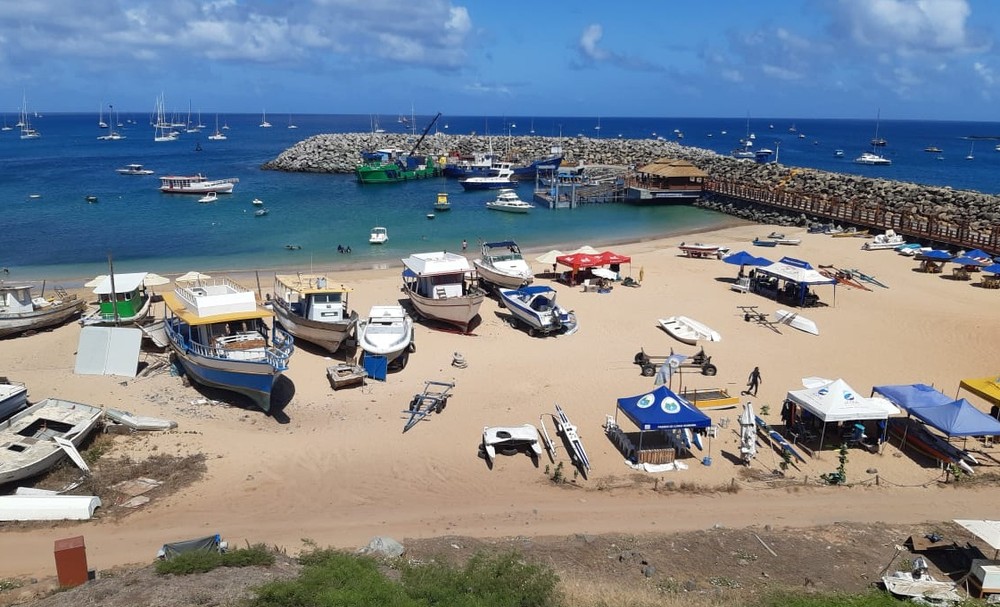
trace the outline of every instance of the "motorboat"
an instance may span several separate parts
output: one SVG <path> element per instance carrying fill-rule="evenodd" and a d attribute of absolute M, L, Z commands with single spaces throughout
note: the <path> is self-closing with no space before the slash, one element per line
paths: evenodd
<path fill-rule="evenodd" d="M 502 241 L 496 242 L 482 243 L 482 257 L 473 261 L 475 267 L 481 280 L 498 287 L 515 289 L 530 284 L 534 278 L 531 268 L 524 259 L 518 246 L 514 241 Z"/>
<path fill-rule="evenodd" d="M 492 465 L 498 449 L 502 454 L 512 454 L 525 449 L 533 460 L 537 461 L 542 454 L 539 434 L 537 428 L 529 423 L 519 426 L 504 426 L 484 427 L 482 438 L 482 447 L 488 462 Z"/>
<path fill-rule="evenodd" d="M 0 486 L 37 475 L 50 469 L 70 451 L 78 456 L 76 449 L 95 429 L 104 415 L 101 408 L 71 401 L 49 398 L 33 405 L 14 415 L 0 424 L 0 442 L 4 447 L 0 452 Z"/>
<path fill-rule="evenodd" d="M 235 184 L 239 182 L 238 178 L 232 178 L 217 180 L 209 180 L 200 174 L 192 176 L 160 176 L 160 190 L 165 193 L 201 194 L 216 193 L 232 193 Z"/>
<path fill-rule="evenodd" d="M 254 198 L 251 204 L 255 206 L 263 206 L 264 202 L 260 199 L 258 198 Z"/>
<path fill-rule="evenodd" d="M 516 213 L 526 213 L 535 207 L 531 204 L 521 200 L 513 189 L 505 188 L 501 188 L 498 193 L 495 200 L 486 203 L 487 209 Z"/>
<path fill-rule="evenodd" d="M 579 329 L 575 314 L 557 305 L 556 300 L 556 291 L 551 287 L 540 285 L 531 285 L 515 289 L 500 289 L 499 293 L 502 301 L 513 316 L 513 325 L 523 324 L 527 325 L 529 336 L 546 335 L 553 333 L 573 334 Z"/>
<path fill-rule="evenodd" d="M 415 350 L 413 339 L 413 321 L 401 305 L 376 305 L 371 308 L 367 317 L 359 321 L 357 327 L 358 346 L 367 354 L 386 357 L 387 363 L 402 367 L 406 364 L 409 354 Z"/>
<path fill-rule="evenodd" d="M 154 173 L 154 171 L 150 169 L 144 168 L 144 166 L 140 164 L 129 164 L 116 170 L 117 173 L 123 175 L 150 175 Z"/>
<path fill-rule="evenodd" d="M 904 571 L 896 571 L 882 577 L 883 584 L 888 592 L 896 596 L 909 599 L 923 604 L 938 605 L 953 605 L 963 601 L 962 596 L 957 592 L 955 582 L 937 580 L 928 573 L 926 561 L 923 557 L 918 557 L 913 560 L 912 569 Z"/>
<path fill-rule="evenodd" d="M 57 286 L 55 297 L 33 297 L 31 284 L 5 284 L 0 280 L 0 338 L 25 332 L 37 330 L 61 324 L 82 312 L 87 303 L 75 295 L 70 295 Z"/>
<path fill-rule="evenodd" d="M 506 168 L 493 168 L 488 175 L 470 177 L 460 180 L 460 183 L 466 191 L 511 188 L 517 187 L 517 182 L 512 169 Z"/>
<path fill-rule="evenodd" d="M 269 214 L 269 210 L 265 208 L 262 207 L 257 209 L 254 212 L 255 217 L 261 217 L 265 216 Z"/>
<path fill-rule="evenodd" d="M 418 315 L 458 327 L 463 332 L 467 332 L 470 324 L 477 315 L 486 293 L 479 286 L 475 270 L 464 256 L 448 251 L 413 254 L 402 260 L 405 268 L 402 275 L 403 287 Z"/>
<path fill-rule="evenodd" d="M 717 342 L 721 341 L 721 335 L 707 326 L 697 321 L 684 316 L 674 316 L 657 320 L 660 327 L 673 337 L 684 343 L 692 345 L 696 345 L 698 341 L 710 341 Z"/>
<path fill-rule="evenodd" d="M 384 227 L 377 226 L 372 228 L 369 240 L 370 244 L 383 244 L 387 242 L 388 238 L 387 229 Z"/>
<path fill-rule="evenodd" d="M 757 246 L 770 247 L 774 247 L 778 245 L 778 241 L 773 239 L 763 239 L 756 237 L 752 242 L 753 245 Z"/>
<path fill-rule="evenodd" d="M 878 165 L 887 166 L 892 164 L 891 160 L 873 152 L 864 152 L 853 161 L 857 164 L 870 165 Z"/>
<path fill-rule="evenodd" d="M 437 194 L 437 199 L 435 203 L 433 208 L 435 212 L 446 211 L 450 210 L 451 208 L 447 193 L 442 192 Z"/>
<path fill-rule="evenodd" d="M 779 309 L 774 313 L 778 323 L 787 325 L 802 331 L 815 335 L 819 335 L 819 331 L 815 322 L 810 319 L 806 318 L 795 312 L 785 311 L 787 310 Z"/>
<path fill-rule="evenodd" d="M 270 411 L 271 393 L 275 383 L 286 369 L 294 349 L 292 336 L 280 327 L 266 321 L 275 317 L 273 312 L 259 305 L 253 292 L 224 278 L 201 281 L 198 286 L 180 287 L 162 296 L 166 305 L 165 330 L 171 348 L 189 378 L 200 384 L 241 394 L 249 398 L 265 412 Z"/>
<path fill-rule="evenodd" d="M 925 153 L 926 152 L 935 153 L 941 153 L 942 149 L 936 146 L 929 146 L 924 148 Z M 1000 146 L 997 147 L 1000 148 Z"/>
<path fill-rule="evenodd" d="M 5 378 L 0 378 L 0 421 L 4 420 L 10 417 L 15 413 L 27 406 L 27 388 L 24 384 L 11 382 Z"/>
<path fill-rule="evenodd" d="M 325 275 L 296 273 L 298 274 L 274 275 L 274 294 L 271 307 L 282 327 L 295 338 L 311 342 L 332 353 L 337 352 L 344 341 L 350 337 L 358 322 L 358 312 L 350 310 L 348 304 L 350 289 L 342 284 L 332 284 Z"/>
<path fill-rule="evenodd" d="M 688 257 L 699 258 L 706 258 L 715 257 L 721 259 L 728 250 L 728 248 L 716 245 L 697 243 L 689 244 L 682 242 L 678 247 L 684 255 Z"/>
<path fill-rule="evenodd" d="M 845 155 L 843 150 L 841 149 L 836 149 L 834 152 L 834 157 L 838 158 L 842 158 Z"/>
<path fill-rule="evenodd" d="M 864 243 L 861 248 L 863 250 L 873 250 L 896 249 L 907 244 L 902 236 L 890 229 L 883 234 L 876 235 L 873 239 Z"/>
<path fill-rule="evenodd" d="M 116 274 L 112 276 L 105 276 L 92 292 L 98 297 L 98 309 L 80 319 L 81 324 L 85 326 L 132 324 L 142 324 L 148 317 L 151 306 L 152 298 L 144 283 L 148 273 L 138 273 Z"/>
<path fill-rule="evenodd" d="M 199 203 L 212 203 L 217 201 L 217 193 L 214 191 L 210 191 L 198 200 Z"/>

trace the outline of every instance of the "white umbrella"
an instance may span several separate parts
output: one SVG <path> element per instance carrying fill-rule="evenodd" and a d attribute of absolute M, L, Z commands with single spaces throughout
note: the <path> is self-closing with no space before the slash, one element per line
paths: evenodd
<path fill-rule="evenodd" d="M 147 274 L 143 281 L 143 284 L 148 287 L 164 285 L 170 283 L 169 279 L 160 275 L 153 273 L 147 273 Z"/>
<path fill-rule="evenodd" d="M 594 255 L 598 254 L 598 251 L 592 247 L 588 245 L 584 245 L 568 254 L 581 254 L 579 253 L 590 255 Z"/>
<path fill-rule="evenodd" d="M 556 258 L 563 255 L 562 251 L 556 250 L 551 250 L 546 253 L 535 258 L 535 262 L 536 261 L 543 264 L 552 265 L 557 263 Z"/>
<path fill-rule="evenodd" d="M 211 278 L 209 275 L 203 274 L 196 271 L 191 271 L 174 279 L 174 282 L 198 282 L 203 280 L 207 280 Z"/>
<path fill-rule="evenodd" d="M 100 284 L 106 279 L 108 278 L 108 275 L 100 275 L 85 283 L 83 286 L 87 288 L 96 288 Z"/>

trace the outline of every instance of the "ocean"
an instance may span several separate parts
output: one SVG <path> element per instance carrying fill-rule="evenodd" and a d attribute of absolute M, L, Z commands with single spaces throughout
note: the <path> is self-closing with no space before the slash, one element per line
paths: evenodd
<path fill-rule="evenodd" d="M 107 272 L 108 256 L 113 258 L 116 272 L 151 271 L 166 274 L 190 271 L 260 270 L 390 266 L 413 252 L 459 249 L 464 239 L 475 254 L 478 241 L 514 239 L 525 249 L 574 248 L 579 245 L 640 240 L 722 226 L 733 219 L 711 211 L 686 207 L 635 207 L 618 204 L 590 205 L 570 210 L 539 208 L 524 216 L 486 210 L 491 194 L 464 192 L 456 181 L 443 178 L 379 186 L 359 186 L 351 175 L 303 174 L 263 171 L 258 167 L 305 137 L 321 133 L 371 131 L 370 116 L 344 115 L 269 116 L 273 128 L 259 128 L 259 115 L 220 115 L 227 141 L 209 141 L 216 116 L 201 116 L 206 128 L 199 133 L 184 133 L 176 142 L 154 143 L 148 114 L 120 114 L 122 141 L 101 141 L 96 138 L 107 133 L 93 114 L 50 114 L 30 119 L 42 138 L 21 141 L 18 129 L 0 132 L 0 200 L 5 208 L 0 266 L 8 270 L 7 278 L 24 280 L 61 279 L 69 282 Z M 756 135 L 756 146 L 777 149 L 781 164 L 996 193 L 1000 130 L 995 123 L 880 121 L 877 134 L 889 143 L 880 151 L 894 162 L 889 168 L 855 165 L 851 159 L 869 148 L 876 129 L 876 121 L 751 119 L 748 129 Z M 727 154 L 747 132 L 747 119 L 472 117 L 441 117 L 434 130 L 442 133 L 586 137 L 663 138 Z M 158 175 L 197 173 L 212 179 L 239 178 L 235 191 L 211 204 L 199 204 L 196 196 L 161 194 Z M 148 176 L 121 176 L 114 169 L 137 162 L 157 172 Z M 447 192 L 453 209 L 427 219 L 438 192 Z M 379 246 L 367 244 L 371 227 L 386 226 L 390 242 Z M 392 117 L 380 117 L 380 126 L 391 132 L 410 132 L 409 125 Z M 270 214 L 256 218 L 251 200 L 261 198 Z M 431 117 L 416 116 L 418 134 Z M 530 185 L 521 185 L 521 198 L 530 199 Z M 926 146 L 940 147 L 942 153 L 923 152 Z M 351 254 L 338 253 L 338 245 L 351 248 Z M 5 116 L 11 126 L 17 117 Z"/>

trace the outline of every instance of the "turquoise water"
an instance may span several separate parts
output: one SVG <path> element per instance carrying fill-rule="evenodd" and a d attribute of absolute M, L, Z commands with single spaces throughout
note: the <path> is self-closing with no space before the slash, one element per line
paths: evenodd
<path fill-rule="evenodd" d="M 457 182 L 439 179 L 380 186 L 358 186 L 352 176 L 261 171 L 258 167 L 298 141 L 316 133 L 367 131 L 368 116 L 304 116 L 294 119 L 299 129 L 287 129 L 285 120 L 273 120 L 273 129 L 258 128 L 259 116 L 239 115 L 219 117 L 231 127 L 226 141 L 208 141 L 211 128 L 170 143 L 153 143 L 147 115 L 122 115 L 124 141 L 97 141 L 96 115 L 66 114 L 35 118 L 31 124 L 42 133 L 42 139 L 21 141 L 17 130 L 0 132 L 0 194 L 5 226 L 0 262 L 12 278 L 26 279 L 87 277 L 106 272 L 108 255 L 113 255 L 116 271 L 153 271 L 163 274 L 219 270 L 392 265 L 411 253 L 433 250 L 458 250 L 464 238 L 473 253 L 479 240 L 515 239 L 524 249 L 571 248 L 581 245 L 637 240 L 721 226 L 733 220 L 721 214 L 688 207 L 634 207 L 620 204 L 592 205 L 570 210 L 537 209 L 525 216 L 486 210 L 491 193 L 465 193 Z M 993 191 L 1000 158 L 991 141 L 980 141 L 975 162 L 964 160 L 972 136 L 993 136 L 993 125 L 966 123 L 883 123 L 880 132 L 891 142 L 886 151 L 895 162 L 891 168 L 860 167 L 849 162 L 871 136 L 871 124 L 858 121 L 797 121 L 797 127 L 810 138 L 803 140 L 787 133 L 785 122 L 757 129 L 758 145 L 779 146 L 782 163 Z M 728 152 L 745 132 L 745 119 L 602 118 L 602 132 L 637 138 L 683 130 L 685 144 Z M 160 194 L 158 175 L 200 173 L 211 179 L 238 177 L 235 193 L 212 204 L 199 204 L 196 196 Z M 594 135 L 590 118 L 535 118 L 537 135 Z M 488 131 L 490 121 L 478 117 L 443 117 L 439 127 L 452 134 Z M 141 163 L 157 172 L 150 176 L 120 176 L 114 169 L 129 163 Z M 439 191 L 448 192 L 453 210 L 426 219 Z M 374 225 L 386 226 L 391 240 L 385 246 L 368 245 L 368 233 Z M 251 199 L 262 198 L 270 214 L 255 218 Z M 930 143 L 946 149 L 942 160 L 921 150 Z M 489 119 L 498 131 L 502 124 L 516 135 L 513 120 Z M 832 147 L 845 148 L 848 160 L 832 158 Z M 351 255 L 337 253 L 337 245 L 351 246 Z M 530 185 L 521 186 L 521 198 L 530 199 Z M 84 201 L 89 194 L 99 198 L 95 205 Z M 302 249 L 287 250 L 289 243 Z"/>

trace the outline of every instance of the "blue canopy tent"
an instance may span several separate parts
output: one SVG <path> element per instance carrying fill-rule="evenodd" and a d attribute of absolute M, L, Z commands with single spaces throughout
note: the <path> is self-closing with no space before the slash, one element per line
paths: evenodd
<path fill-rule="evenodd" d="M 772 265 L 771 261 L 765 258 L 755 256 L 746 251 L 741 250 L 741 251 L 723 257 L 722 261 L 734 265 L 744 266 L 748 265 L 755 266 L 763 266 Z"/>
<path fill-rule="evenodd" d="M 1000 422 L 979 410 L 965 399 L 956 400 L 924 384 L 875 386 L 872 392 L 880 394 L 922 422 L 935 428 L 949 437 L 988 436 L 1000 436 Z"/>
<path fill-rule="evenodd" d="M 954 401 L 954 399 L 925 384 L 917 383 L 918 384 L 874 386 L 872 393 L 878 393 L 899 407 L 907 411 L 912 407 L 917 406 L 940 405 L 947 404 Z"/>
<path fill-rule="evenodd" d="M 979 249 L 974 249 L 967 252 L 963 256 L 980 260 L 981 262 L 990 263 L 992 262 L 992 256 L 984 251 Z"/>
<path fill-rule="evenodd" d="M 620 411 L 640 429 L 638 451 L 642 451 L 643 435 L 647 430 L 673 430 L 709 428 L 712 424 L 712 419 L 669 389 L 664 385 L 660 385 L 650 392 L 635 396 L 618 398 L 615 420 L 617 425 L 617 412 Z"/>

